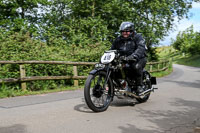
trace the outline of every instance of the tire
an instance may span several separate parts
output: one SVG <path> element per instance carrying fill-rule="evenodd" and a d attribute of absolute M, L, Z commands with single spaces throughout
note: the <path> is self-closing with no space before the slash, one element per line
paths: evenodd
<path fill-rule="evenodd" d="M 152 88 L 151 79 L 150 81 L 151 77 L 151 76 L 146 70 L 143 74 L 144 78 L 143 79 L 143 83 L 145 87 L 145 90 L 150 89 Z M 136 99 L 139 103 L 143 103 L 147 101 L 149 98 L 151 93 L 146 94 L 145 96 L 140 98 L 136 98 Z"/>
<path fill-rule="evenodd" d="M 106 110 L 109 106 L 113 98 L 113 85 L 111 79 L 109 78 L 107 83 L 104 89 L 103 85 L 105 81 L 106 76 L 106 72 L 102 71 L 100 71 L 93 75 L 89 75 L 86 81 L 84 89 L 84 95 L 85 101 L 88 107 L 95 112 L 102 112 Z"/>

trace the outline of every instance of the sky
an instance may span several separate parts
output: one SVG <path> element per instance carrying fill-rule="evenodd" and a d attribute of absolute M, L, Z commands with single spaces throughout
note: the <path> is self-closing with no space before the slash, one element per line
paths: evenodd
<path fill-rule="evenodd" d="M 175 23 L 176 24 L 175 26 L 175 30 L 171 31 L 169 34 L 169 36 L 166 36 L 163 41 L 160 42 L 161 45 L 170 45 L 171 43 L 171 38 L 176 39 L 176 35 L 177 35 L 179 31 L 183 31 L 185 30 L 192 25 L 194 26 L 194 31 L 200 32 L 200 2 L 198 3 L 194 2 L 191 9 L 190 8 L 189 13 L 188 15 L 190 16 L 189 19 L 186 19 L 186 18 L 180 21 Z"/>

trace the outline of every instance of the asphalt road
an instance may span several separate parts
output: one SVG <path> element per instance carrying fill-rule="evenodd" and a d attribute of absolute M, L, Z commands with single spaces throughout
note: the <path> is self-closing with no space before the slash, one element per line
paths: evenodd
<path fill-rule="evenodd" d="M 107 111 L 100 113 L 94 113 L 90 110 L 89 110 L 84 102 L 83 95 L 83 90 L 71 91 L 42 95 L 17 97 L 13 98 L 0 99 L 0 133 L 190 133 L 194 132 L 194 128 L 200 126 L 200 68 L 188 67 L 180 65 L 174 65 L 174 72 L 170 75 L 166 77 L 158 79 L 158 90 L 151 94 L 150 98 L 146 103 L 140 104 L 135 103 L 135 101 L 129 99 L 123 100 L 115 99 Z"/>

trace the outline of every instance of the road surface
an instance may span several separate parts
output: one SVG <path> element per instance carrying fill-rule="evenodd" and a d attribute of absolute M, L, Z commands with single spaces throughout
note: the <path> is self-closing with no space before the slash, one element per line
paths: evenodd
<path fill-rule="evenodd" d="M 200 68 L 188 67 L 180 65 L 174 65 L 174 72 L 168 76 L 158 79 L 158 90 L 151 94 L 150 98 L 146 103 L 138 104 L 134 101 L 129 99 L 123 100 L 115 99 L 107 111 L 100 113 L 94 113 L 85 105 L 83 97 L 83 90 L 70 91 L 31 96 L 25 96 L 12 98 L 0 99 L 0 133 L 190 133 L 194 132 L 194 128 L 200 126 Z"/>

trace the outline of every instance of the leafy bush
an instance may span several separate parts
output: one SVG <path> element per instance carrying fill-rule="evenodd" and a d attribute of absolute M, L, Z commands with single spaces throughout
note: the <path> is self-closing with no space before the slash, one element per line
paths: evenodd
<path fill-rule="evenodd" d="M 88 36 L 82 32 L 76 31 L 72 28 L 67 30 L 71 30 L 70 35 L 71 33 L 70 40 L 67 41 L 60 37 L 59 36 L 60 32 L 51 32 L 56 30 L 49 29 L 49 31 L 46 35 L 49 39 L 43 42 L 39 40 L 33 38 L 38 38 L 30 35 L 29 32 L 24 32 L 24 30 L 19 32 L 15 32 L 7 31 L 1 28 L 0 39 L 0 56 L 1 54 L 0 60 L 10 60 L 17 61 L 24 60 L 22 61 L 34 60 L 67 61 L 84 61 L 89 62 L 98 61 L 104 50 L 109 49 L 110 45 L 109 41 L 105 40 L 104 36 L 105 37 L 104 33 L 108 32 L 105 26 L 100 29 L 105 29 L 100 32 L 96 31 L 91 34 L 97 38 L 92 38 L 92 36 Z M 72 75 L 72 66 L 60 65 L 36 64 L 26 65 L 25 64 L 26 76 L 57 76 Z M 52 89 L 57 87 L 61 85 L 72 85 L 74 81 L 70 80 L 51 80 L 49 81 L 35 81 L 27 83 L 28 89 L 33 90 Z M 0 66 L 0 79 L 5 78 L 17 78 L 20 76 L 19 71 L 19 65 L 7 64 Z M 83 66 L 78 68 L 79 72 L 79 75 L 87 75 L 91 68 L 92 67 Z M 95 26 L 101 26 L 101 22 L 96 20 L 91 20 Z M 82 20 L 82 27 L 86 26 L 86 20 Z M 7 86 L 7 88 L 17 88 L 12 84 Z M 84 84 L 83 80 L 81 83 Z"/>
<path fill-rule="evenodd" d="M 69 60 L 64 56 L 66 47 L 65 48 L 61 47 L 57 47 L 49 46 L 44 42 L 34 39 L 31 38 L 29 33 L 23 33 L 22 31 L 18 33 L 12 32 L 14 33 L 10 32 L 3 31 L 1 28 L 2 32 L 0 34 L 0 56 L 0 60 L 10 60 L 17 61 L 24 60 L 22 61 L 31 60 Z M 44 76 L 71 75 L 72 71 L 71 73 L 72 68 L 68 67 L 65 66 L 67 65 L 52 65 L 42 64 L 40 65 L 25 65 L 26 75 L 29 76 Z M 32 82 L 28 83 L 28 88 L 31 90 L 38 90 L 44 88 L 55 88 L 60 84 L 72 84 L 72 81 L 66 81 L 64 82 L 60 80 L 58 81 L 50 81 Z M 5 64 L 7 65 L 1 65 L 0 68 L 0 79 L 5 78 L 17 78 L 20 76 L 19 71 L 19 65 Z M 16 83 L 15 85 L 11 84 L 10 87 L 12 88 L 16 88 Z M 9 84 L 8 87 L 9 89 Z"/>
<path fill-rule="evenodd" d="M 173 47 L 178 50 L 182 52 L 183 53 L 187 53 L 192 55 L 193 54 L 199 54 L 200 52 L 200 33 L 196 32 L 194 32 L 193 27 L 193 26 L 190 27 L 185 30 L 186 31 L 181 32 L 180 31 L 176 38 L 176 39 L 172 44 Z"/>

